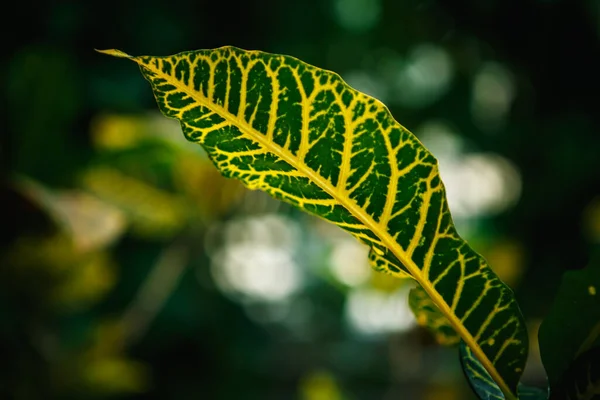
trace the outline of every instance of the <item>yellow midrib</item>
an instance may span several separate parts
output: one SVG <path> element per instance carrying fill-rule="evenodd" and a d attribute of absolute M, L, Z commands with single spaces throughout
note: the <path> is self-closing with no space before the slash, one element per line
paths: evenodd
<path fill-rule="evenodd" d="M 419 268 L 405 253 L 393 238 L 361 208 L 344 198 L 339 196 L 339 192 L 320 176 L 316 174 L 303 163 L 299 162 L 295 157 L 278 146 L 274 146 L 271 142 L 266 141 L 261 133 L 256 134 L 254 130 L 246 121 L 239 119 L 224 108 L 205 99 L 195 91 L 175 80 L 169 75 L 164 74 L 161 70 L 154 69 L 144 64 L 136 57 L 129 58 L 142 67 L 148 69 L 157 74 L 204 106 L 215 111 L 226 120 L 240 129 L 267 149 L 300 171 L 336 200 L 363 223 L 369 229 L 374 232 L 411 273 L 415 279 L 427 293 L 470 348 L 484 367 L 490 374 L 505 395 L 508 400 L 517 400 L 491 362 L 471 335 L 465 328 L 440 295 L 423 277 Z"/>

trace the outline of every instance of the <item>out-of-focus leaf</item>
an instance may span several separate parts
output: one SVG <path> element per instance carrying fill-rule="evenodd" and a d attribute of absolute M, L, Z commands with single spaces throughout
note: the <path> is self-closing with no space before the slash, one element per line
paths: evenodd
<path fill-rule="evenodd" d="M 115 270 L 108 254 L 100 251 L 82 252 L 74 245 L 70 237 L 59 234 L 51 237 L 23 237 L 12 246 L 2 260 L 4 279 L 11 279 L 12 283 L 26 291 L 31 291 L 30 295 L 42 299 L 44 307 L 58 307 L 72 309 L 84 308 L 98 301 L 109 290 L 113 287 L 115 280 Z"/>
<path fill-rule="evenodd" d="M 565 273 L 553 305 L 539 330 L 539 338 L 541 355 L 551 387 L 560 383 L 563 375 L 573 361 L 579 356 L 592 348 L 600 345 L 600 263 L 593 263 L 584 269 Z"/>
<path fill-rule="evenodd" d="M 145 391 L 148 385 L 144 364 L 124 358 L 112 357 L 93 361 L 85 367 L 82 383 L 87 390 L 91 393 L 115 394 L 120 393 L 139 393 Z"/>
<path fill-rule="evenodd" d="M 586 234 L 590 240 L 590 241 L 600 243 L 600 197 L 595 199 L 589 204 L 587 206 L 584 212 L 584 219 L 583 221 Z"/>
<path fill-rule="evenodd" d="M 37 205 L 51 217 L 57 229 L 52 235 L 22 236 L 9 248 L 2 260 L 4 277 L 17 287 L 19 294 L 25 296 L 30 295 L 41 300 L 39 304 L 49 308 L 55 307 L 72 310 L 85 308 L 99 301 L 114 285 L 116 278 L 115 269 L 110 257 L 103 249 L 119 236 L 124 226 L 123 216 L 118 210 L 83 192 L 75 191 L 58 191 L 50 189 L 30 179 L 23 177 L 18 177 L 12 181 L 14 188 Z"/>
<path fill-rule="evenodd" d="M 195 209 L 204 221 L 211 220 L 222 216 L 241 200 L 245 192 L 243 186 L 237 181 L 224 178 L 206 158 L 202 158 L 183 153 L 178 159 L 173 168 L 173 180 L 176 187 L 179 191 L 189 197 Z"/>
<path fill-rule="evenodd" d="M 372 252 L 388 261 L 389 272 L 403 276 L 411 275 L 423 288 L 481 360 L 507 396 L 514 398 L 528 352 L 526 327 L 511 290 L 495 276 L 483 258 L 471 249 L 458 235 L 453 225 L 435 159 L 410 132 L 400 125 L 381 102 L 349 87 L 337 74 L 312 66 L 292 57 L 224 47 L 218 49 L 187 52 L 168 57 L 130 56 L 119 50 L 107 50 L 101 52 L 134 61 L 151 85 L 160 108 L 166 116 L 180 120 L 186 138 L 202 145 L 224 176 L 240 179 L 249 189 L 260 189 L 307 212 L 320 216 L 348 231 L 371 248 Z"/>
<path fill-rule="evenodd" d="M 309 374 L 301 381 L 300 390 L 300 398 L 303 400 L 342 400 L 343 398 L 341 391 L 334 377 L 329 373 L 325 371 L 316 371 Z"/>
<path fill-rule="evenodd" d="M 451 383 L 448 384 L 429 384 L 424 388 L 424 392 L 422 396 L 422 400 L 465 400 L 463 391 L 461 387 Z M 408 398 L 408 396 L 397 396 L 398 399 L 404 398 Z"/>
<path fill-rule="evenodd" d="M 449 346 L 454 345 L 459 343 L 460 337 L 456 332 L 446 317 L 440 311 L 420 285 L 416 286 L 409 292 L 409 305 L 415 316 L 418 324 L 421 326 L 429 328 L 438 343 Z"/>
<path fill-rule="evenodd" d="M 89 338 L 84 344 L 67 352 L 67 356 L 54 366 L 53 375 L 58 390 L 64 393 L 80 393 L 89 397 L 113 395 L 124 393 L 138 393 L 147 389 L 149 382 L 148 372 L 145 366 L 139 362 L 132 360 L 125 355 L 123 325 L 118 321 L 101 321 L 93 330 Z"/>
<path fill-rule="evenodd" d="M 120 151 L 142 146 L 145 144 L 155 143 L 172 148 L 185 153 L 193 153 L 205 156 L 201 150 L 184 146 L 180 140 L 180 128 L 176 122 L 166 119 L 159 112 L 152 112 L 144 115 L 110 114 L 102 114 L 95 117 L 91 125 L 91 134 L 95 147 L 100 150 L 116 151 Z"/>
<path fill-rule="evenodd" d="M 506 239 L 499 239 L 491 243 L 484 249 L 480 252 L 490 264 L 500 279 L 512 288 L 516 287 L 520 280 L 524 270 L 523 254 L 524 252 L 521 244 L 517 242 Z"/>
<path fill-rule="evenodd" d="M 10 282 L 15 287 L 21 288 L 20 294 L 44 300 L 38 304 L 43 307 L 49 307 L 53 305 L 47 299 L 55 297 L 53 292 L 74 265 L 78 265 L 81 255 L 73 251 L 74 246 L 70 238 L 65 235 L 56 234 L 49 237 L 33 237 L 25 236 L 21 237 L 3 254 L 1 263 L 3 267 L 0 271 L 3 275 L 3 279 Z"/>
<path fill-rule="evenodd" d="M 143 116 L 135 115 L 136 116 L 108 114 L 97 116 L 93 121 L 91 127 L 91 134 L 94 144 L 98 149 L 107 150 L 121 150 L 133 147 L 149 137 L 148 133 L 143 130 L 147 127 Z"/>
<path fill-rule="evenodd" d="M 184 200 L 179 196 L 159 189 L 139 180 L 123 174 L 119 171 L 108 167 L 98 167 L 87 171 L 83 176 L 82 181 L 85 188 L 104 201 L 116 207 L 125 214 L 132 229 L 137 234 L 147 237 L 169 237 L 180 231 L 187 222 L 189 208 Z"/>
<path fill-rule="evenodd" d="M 116 281 L 115 269 L 109 257 L 106 253 L 99 252 L 87 257 L 80 263 L 71 270 L 69 274 L 65 276 L 62 282 L 55 288 L 53 299 L 58 305 L 72 309 L 95 303 L 101 299 L 114 285 Z"/>
<path fill-rule="evenodd" d="M 15 185 L 30 198 L 42 206 L 53 218 L 60 228 L 70 235 L 77 250 L 82 252 L 86 252 L 103 248 L 110 244 L 120 236 L 125 227 L 125 219 L 123 213 L 116 208 L 82 191 L 55 191 L 29 179 L 18 178 Z"/>
<path fill-rule="evenodd" d="M 504 400 L 505 397 L 501 390 L 475 356 L 470 348 L 461 340 L 459 353 L 461 365 L 464 373 L 472 389 L 481 400 Z M 518 389 L 518 398 L 521 400 L 545 400 L 549 398 L 547 392 L 540 389 L 519 384 Z"/>

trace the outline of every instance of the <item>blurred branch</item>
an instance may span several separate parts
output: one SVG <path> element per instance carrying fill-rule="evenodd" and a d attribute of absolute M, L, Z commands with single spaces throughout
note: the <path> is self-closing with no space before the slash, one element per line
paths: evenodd
<path fill-rule="evenodd" d="M 135 298 L 123 315 L 122 320 L 124 328 L 124 344 L 130 345 L 139 339 L 146 331 L 156 316 L 161 310 L 179 281 L 186 268 L 189 257 L 189 249 L 177 241 L 173 243 L 162 252 L 156 264 L 150 272 L 141 286 Z"/>

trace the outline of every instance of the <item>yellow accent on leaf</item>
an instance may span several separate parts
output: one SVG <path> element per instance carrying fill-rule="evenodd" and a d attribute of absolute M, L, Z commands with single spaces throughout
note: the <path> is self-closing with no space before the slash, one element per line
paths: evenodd
<path fill-rule="evenodd" d="M 94 50 L 96 51 L 103 54 L 110 55 L 115 57 L 124 58 L 132 58 L 132 56 L 122 51 L 115 49 L 108 49 L 104 50 L 96 49 Z"/>
<path fill-rule="evenodd" d="M 157 102 L 166 116 L 180 120 L 186 138 L 202 145 L 224 176 L 238 178 L 250 189 L 261 189 L 275 197 L 331 221 L 371 247 L 371 261 L 376 267 L 383 258 L 388 264 L 383 268 L 393 276 L 414 278 L 456 331 L 472 349 L 509 399 L 513 399 L 519 377 L 515 375 L 513 366 L 524 364 L 527 350 L 524 322 L 511 292 L 492 272 L 483 258 L 472 250 L 458 235 L 451 220 L 436 160 L 411 133 L 397 122 L 381 102 L 349 87 L 337 74 L 305 64 L 295 58 L 227 47 L 217 49 L 183 53 L 169 57 L 135 57 L 113 50 L 104 53 L 129 58 L 138 64 L 143 74 L 153 87 Z M 490 335 L 502 343 L 494 348 L 484 346 Z M 465 304 L 463 294 L 471 301 Z"/>

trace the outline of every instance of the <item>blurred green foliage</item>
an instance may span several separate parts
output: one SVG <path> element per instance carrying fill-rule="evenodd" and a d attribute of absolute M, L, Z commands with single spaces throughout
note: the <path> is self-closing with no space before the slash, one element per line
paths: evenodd
<path fill-rule="evenodd" d="M 289 54 L 341 74 L 352 85 L 384 100 L 399 121 L 417 134 L 440 160 L 445 185 L 454 190 L 455 217 L 459 230 L 514 289 L 532 328 L 546 315 L 565 270 L 582 268 L 597 255 L 600 241 L 600 120 L 596 99 L 600 84 L 600 9 L 597 1 L 374 1 L 346 0 L 230 3 L 180 0 L 173 2 L 46 2 L 35 6 L 16 2 L 9 18 L 14 23 L 25 22 L 3 50 L 0 158 L 2 165 L 2 220 L 0 266 L 0 397 L 10 399 L 51 398 L 236 398 L 461 399 L 470 397 L 454 350 L 439 348 L 426 331 L 416 327 L 405 300 L 408 288 L 368 270 L 365 253 L 343 234 L 274 201 L 220 177 L 197 146 L 185 142 L 177 125 L 156 114 L 150 90 L 131 65 L 96 54 L 92 48 L 121 48 L 134 54 L 172 54 L 182 50 L 227 45 Z M 524 381 L 541 387 L 545 384 L 537 348 L 533 348 Z M 531 329 L 532 345 L 537 346 L 537 329 Z"/>

